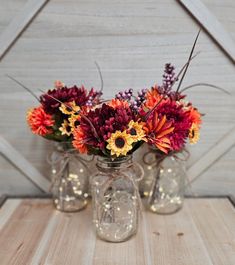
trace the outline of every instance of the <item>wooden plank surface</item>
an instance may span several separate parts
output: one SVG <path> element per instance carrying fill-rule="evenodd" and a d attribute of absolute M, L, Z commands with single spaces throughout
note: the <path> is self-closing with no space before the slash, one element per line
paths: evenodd
<path fill-rule="evenodd" d="M 195 198 L 197 199 L 186 199 L 183 209 L 174 215 L 156 215 L 150 212 L 144 212 L 140 222 L 137 235 L 127 242 L 119 243 L 109 243 L 96 239 L 91 223 L 92 211 L 90 204 L 86 210 L 75 213 L 62 213 L 55 210 L 50 200 L 46 199 L 8 199 L 0 211 L 0 256 L 1 264 L 15 264 L 20 265 L 31 264 L 36 265 L 41 264 L 71 264 L 87 265 L 91 264 L 102 265 L 123 265 L 127 264 L 152 265 L 231 265 L 235 265 L 235 209 L 228 199 L 224 198 L 217 199 L 213 198 L 209 199 Z"/>
<path fill-rule="evenodd" d="M 191 182 L 196 180 L 202 173 L 212 165 L 230 149 L 235 145 L 235 136 L 234 138 L 235 132 L 235 127 L 234 127 L 225 135 L 204 155 L 195 163 L 188 169 L 187 173 Z"/>
<path fill-rule="evenodd" d="M 0 36 L 0 60 L 2 59 L 5 54 L 11 46 L 32 20 L 41 9 L 49 0 L 28 0 L 26 4 L 23 8 L 21 12 L 17 14 L 11 22 L 5 29 Z"/>
<path fill-rule="evenodd" d="M 202 1 L 198 0 L 197 1 L 193 0 L 179 0 L 179 1 L 195 18 L 208 32 L 212 37 L 228 55 L 235 64 L 235 44 L 232 38 L 231 37 L 222 25 L 218 20 L 209 10 L 206 5 L 204 5 Z"/>
<path fill-rule="evenodd" d="M 49 191 L 50 183 L 32 164 L 28 162 L 28 160 L 23 157 L 9 142 L 0 135 L 0 154 L 4 155 L 14 166 L 22 172 L 23 172 L 25 176 L 44 192 L 48 192 Z"/>

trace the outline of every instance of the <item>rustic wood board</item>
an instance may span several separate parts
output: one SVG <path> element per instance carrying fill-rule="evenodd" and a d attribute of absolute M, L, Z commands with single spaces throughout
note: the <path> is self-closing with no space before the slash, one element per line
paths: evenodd
<path fill-rule="evenodd" d="M 57 264 L 71 264 L 87 265 L 91 264 L 102 265 L 106 264 L 119 265 L 130 264 L 149 265 L 154 264 L 161 265 L 235 265 L 235 210 L 228 198 L 198 198 L 194 199 L 188 198 L 185 202 L 184 208 L 176 214 L 163 216 L 145 211 L 141 219 L 139 230 L 136 236 L 127 242 L 115 244 L 104 242 L 96 238 L 92 228 L 91 217 L 92 212 L 90 206 L 85 210 L 77 213 L 69 214 L 56 211 L 49 199 L 7 199 L 0 211 L 0 256 L 1 264 Z"/>

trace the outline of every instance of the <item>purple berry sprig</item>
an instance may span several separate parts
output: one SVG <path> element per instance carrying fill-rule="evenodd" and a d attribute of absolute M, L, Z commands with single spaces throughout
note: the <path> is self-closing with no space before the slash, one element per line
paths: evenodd
<path fill-rule="evenodd" d="M 175 68 L 172 64 L 168 63 L 165 66 L 165 68 L 163 76 L 163 87 L 165 88 L 166 92 L 170 91 L 174 82 L 175 82 Z"/>
<path fill-rule="evenodd" d="M 125 100 L 130 101 L 133 95 L 133 89 L 131 88 L 129 89 L 124 90 L 126 91 L 122 91 L 115 95 L 115 98 L 121 100 Z"/>
<path fill-rule="evenodd" d="M 141 89 L 143 90 L 139 91 L 138 90 L 137 97 L 131 104 L 131 107 L 136 111 L 140 110 L 139 109 L 142 105 L 146 99 L 145 97 L 146 95 L 147 89 Z"/>

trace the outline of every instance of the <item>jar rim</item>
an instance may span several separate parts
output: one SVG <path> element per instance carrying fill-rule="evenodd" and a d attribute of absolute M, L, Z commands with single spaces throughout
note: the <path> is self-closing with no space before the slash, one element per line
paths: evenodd
<path fill-rule="evenodd" d="M 101 156 L 97 156 L 97 160 L 98 162 L 113 163 L 111 164 L 126 162 L 132 159 L 132 155 L 128 155 L 126 156 L 118 157 L 114 159 L 113 159 L 110 157 Z"/>

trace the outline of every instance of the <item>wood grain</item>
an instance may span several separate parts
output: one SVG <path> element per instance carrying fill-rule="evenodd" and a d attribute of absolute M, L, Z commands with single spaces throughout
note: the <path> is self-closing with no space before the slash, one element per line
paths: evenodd
<path fill-rule="evenodd" d="M 22 202 L 12 214 L 10 218 L 3 228 L 0 232 L 0 256 L 1 264 L 12 264 L 23 265 L 28 264 L 32 257 L 44 230 L 53 211 L 52 205 L 50 201 L 44 200 L 22 200 Z"/>
<path fill-rule="evenodd" d="M 227 198 L 219 198 L 205 199 L 198 198 L 196 199 L 186 199 L 182 210 L 172 215 L 158 215 L 144 211 L 140 221 L 137 235 L 126 242 L 113 244 L 102 241 L 96 238 L 91 222 L 92 210 L 90 205 L 83 211 L 71 214 L 58 212 L 54 209 L 50 200 L 46 199 L 25 199 L 17 200 L 8 199 L 0 211 L 0 225 L 4 224 L 0 232 L 0 256 L 2 264 L 15 264 L 20 265 L 30 264 L 34 265 L 43 264 L 98 265 L 138 265 L 217 265 L 235 265 L 235 209 Z"/>
<path fill-rule="evenodd" d="M 198 230 L 201 236 L 214 265 L 222 265 L 235 264 L 235 240 L 234 236 L 235 228 L 234 224 L 230 226 L 224 224 L 224 221 L 219 212 L 221 208 L 221 202 L 217 200 L 213 201 L 203 200 L 199 200 L 196 208 L 192 201 L 189 202 L 190 211 L 195 223 Z M 232 209 L 232 213 L 234 214 L 234 209 Z M 223 217 L 230 218 L 226 215 Z M 224 211 L 224 204 L 222 208 Z M 220 208 L 216 205 L 220 205 Z M 221 214 L 226 214 L 227 211 L 226 212 Z M 235 217 L 233 214 L 233 218 Z M 231 225 L 231 218 L 230 223 Z"/>
<path fill-rule="evenodd" d="M 212 148 L 195 163 L 187 170 L 187 173 L 191 182 L 196 180 L 198 176 L 199 176 L 207 169 L 212 165 L 222 156 L 235 145 L 235 127 L 234 127 L 215 144 Z"/>
<path fill-rule="evenodd" d="M 179 0 L 179 2 L 183 4 L 186 8 L 196 19 L 209 33 L 213 38 L 227 54 L 231 59 L 235 64 L 235 44 L 232 38 L 231 37 L 218 20 L 208 9 L 203 3 L 202 1 L 198 0 L 197 1 L 191 0 Z"/>
<path fill-rule="evenodd" d="M 48 1 L 49 0 L 28 0 L 22 11 L 16 16 L 14 18 L 11 22 L 0 35 L 0 60 L 1 60 L 7 51 L 16 40 L 19 36 L 32 20 L 39 11 Z"/>
<path fill-rule="evenodd" d="M 0 221 L 0 230 L 2 229 L 7 222 L 9 218 L 10 218 L 12 214 L 16 209 L 20 203 L 22 201 L 19 199 L 12 200 L 14 199 L 6 201 L 4 205 L 1 209 L 0 212 L 1 210 Z"/>
<path fill-rule="evenodd" d="M 12 164 L 25 174 L 27 178 L 31 180 L 34 184 L 42 190 L 46 192 L 50 191 L 49 190 L 50 182 L 38 172 L 38 170 L 31 165 L 15 148 L 0 135 L 0 153 L 4 155 Z"/>

